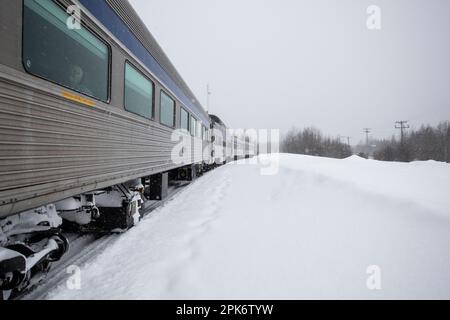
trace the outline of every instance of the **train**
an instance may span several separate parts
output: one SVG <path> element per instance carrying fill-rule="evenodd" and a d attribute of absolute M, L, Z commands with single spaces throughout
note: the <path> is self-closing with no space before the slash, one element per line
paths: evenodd
<path fill-rule="evenodd" d="M 75 228 L 81 232 L 125 232 L 140 222 L 146 201 L 161 201 L 167 195 L 168 181 L 191 181 L 209 170 L 232 161 L 253 157 L 257 152 L 255 144 L 245 137 L 229 134 L 226 126 L 219 116 L 210 114 L 205 110 L 133 8 L 127 0 L 0 0 L 0 42 L 2 46 L 0 58 L 0 300 L 10 298 L 44 278 L 53 263 L 63 257 L 70 245 L 64 234 L 64 228 Z"/>

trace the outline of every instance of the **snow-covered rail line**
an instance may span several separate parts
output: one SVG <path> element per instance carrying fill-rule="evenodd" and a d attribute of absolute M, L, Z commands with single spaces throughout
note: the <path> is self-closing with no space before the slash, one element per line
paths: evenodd
<path fill-rule="evenodd" d="M 120 234 L 99 235 L 70 233 L 65 235 L 68 239 L 70 244 L 70 248 L 66 255 L 59 261 L 54 263 L 47 276 L 41 281 L 35 284 L 22 294 L 14 298 L 14 300 L 41 300 L 45 299 L 49 291 L 61 285 L 64 285 L 71 275 L 69 268 L 72 266 L 80 267 L 87 263 L 96 256 L 100 254 L 110 245 L 120 238 Z M 144 205 L 143 214 L 143 218 L 148 218 L 154 210 L 162 206 L 170 201 L 190 183 L 185 182 L 174 185 L 169 188 L 169 194 L 167 198 L 161 201 L 149 201 Z"/>

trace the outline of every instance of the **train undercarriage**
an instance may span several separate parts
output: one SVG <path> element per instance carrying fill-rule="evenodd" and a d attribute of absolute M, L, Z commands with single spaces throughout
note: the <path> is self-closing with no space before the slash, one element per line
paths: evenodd
<path fill-rule="evenodd" d="M 49 270 L 52 262 L 57 261 L 66 253 L 69 245 L 61 230 L 62 219 L 57 213 L 55 205 L 49 205 L 0 220 L 0 299 L 8 299 L 10 296 L 22 291 L 34 283 L 41 281 Z"/>
<path fill-rule="evenodd" d="M 61 201 L 24 212 L 0 220 L 0 300 L 5 300 L 17 297 L 29 288 L 40 283 L 49 271 L 53 262 L 59 261 L 69 249 L 69 242 L 63 233 L 91 233 L 100 235 L 125 232 L 136 225 L 143 217 L 143 206 L 148 201 L 161 201 L 167 196 L 169 181 L 192 181 L 215 166 L 199 165 L 191 165 L 168 172 L 156 174 L 152 176 L 130 181 L 126 183 L 72 197 Z"/>

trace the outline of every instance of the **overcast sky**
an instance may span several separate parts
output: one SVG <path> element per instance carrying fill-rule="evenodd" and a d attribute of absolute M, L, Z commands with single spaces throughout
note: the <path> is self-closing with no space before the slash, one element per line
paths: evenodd
<path fill-rule="evenodd" d="M 212 86 L 211 112 L 219 115 L 232 128 L 276 128 L 285 131 L 292 127 L 315 126 L 331 136 L 350 135 L 354 144 L 363 139 L 362 128 L 372 127 L 374 137 L 388 137 L 396 133 L 393 123 L 397 120 L 409 120 L 412 126 L 418 126 L 422 123 L 436 124 L 439 120 L 450 120 L 450 0 L 241 0 L 129 0 L 199 100 L 206 108 L 206 82 Z M 369 5 L 378 5 L 381 10 L 381 31 L 368 30 L 366 23 L 368 16 L 366 12 Z"/>

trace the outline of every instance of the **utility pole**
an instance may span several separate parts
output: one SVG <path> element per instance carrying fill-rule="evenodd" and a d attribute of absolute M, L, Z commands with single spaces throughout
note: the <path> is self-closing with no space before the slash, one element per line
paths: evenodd
<path fill-rule="evenodd" d="M 351 137 L 347 136 L 339 136 L 339 139 L 346 139 L 347 141 L 348 146 L 350 146 L 350 141 Z"/>
<path fill-rule="evenodd" d="M 450 126 L 450 122 L 448 121 L 446 121 L 446 129 L 444 134 L 445 136 L 445 144 L 444 148 L 445 160 L 448 164 L 450 162 L 449 159 L 449 152 L 448 148 L 449 146 L 449 142 Z"/>
<path fill-rule="evenodd" d="M 207 112 L 210 113 L 210 99 L 211 93 L 209 84 L 207 84 Z"/>
<path fill-rule="evenodd" d="M 397 121 L 395 127 L 396 129 L 400 129 L 401 131 L 401 144 L 403 144 L 404 140 L 404 131 L 405 129 L 409 129 L 410 127 L 408 123 L 410 121 Z"/>
<path fill-rule="evenodd" d="M 366 145 L 368 149 L 369 147 L 369 134 L 371 133 L 372 129 L 368 128 L 364 128 L 363 130 L 366 135 Z"/>

